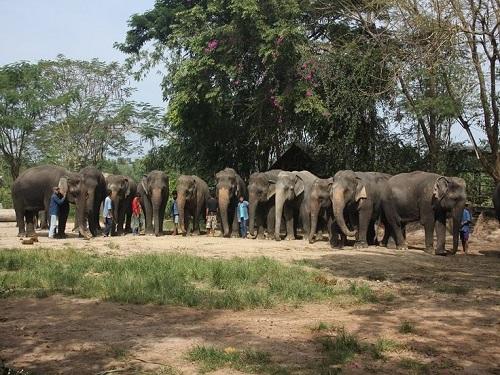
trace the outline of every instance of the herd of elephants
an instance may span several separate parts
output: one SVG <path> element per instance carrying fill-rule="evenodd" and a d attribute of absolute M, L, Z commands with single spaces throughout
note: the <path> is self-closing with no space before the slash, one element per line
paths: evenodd
<path fill-rule="evenodd" d="M 405 225 L 411 222 L 420 222 L 425 231 L 425 251 L 437 255 L 453 254 L 457 251 L 462 214 L 466 203 L 466 183 L 462 178 L 445 176 L 421 171 L 391 175 L 375 172 L 338 171 L 332 178 L 322 179 L 307 171 L 289 171 L 275 170 L 253 173 L 246 183 L 234 169 L 226 168 L 215 174 L 215 195 L 218 201 L 222 236 L 228 237 L 239 232 L 236 211 L 239 197 L 243 196 L 249 203 L 249 233 L 251 237 L 261 237 L 265 234 L 279 241 L 284 230 L 288 239 L 295 239 L 300 228 L 304 239 L 314 243 L 317 230 L 328 232 L 331 245 L 342 247 L 348 236 L 355 237 L 355 248 L 377 244 L 376 223 L 382 223 L 386 231 L 381 244 L 386 246 L 391 236 L 400 250 L 406 248 Z M 27 169 L 13 182 L 12 195 L 20 237 L 34 235 L 36 217 L 41 210 L 47 212 L 54 185 L 67 193 L 67 200 L 76 206 L 75 222 L 81 235 L 87 238 L 97 235 L 100 229 L 99 220 L 101 205 L 107 193 L 111 192 L 114 214 L 112 234 L 121 235 L 130 231 L 131 199 L 138 194 L 144 212 L 146 233 L 161 235 L 169 193 L 169 178 L 163 171 L 152 171 L 137 182 L 124 175 L 103 174 L 98 168 L 88 167 L 76 173 L 57 166 L 46 165 Z M 200 232 L 200 220 L 204 219 L 206 202 L 210 195 L 209 185 L 199 177 L 192 175 L 180 175 L 176 184 L 180 232 L 186 234 Z M 451 251 L 445 252 L 446 218 L 452 218 L 453 247 Z M 59 231 L 64 233 L 68 212 L 60 212 Z M 500 188 L 496 189 L 494 202 L 500 208 Z M 437 246 L 432 243 L 436 231 Z"/>

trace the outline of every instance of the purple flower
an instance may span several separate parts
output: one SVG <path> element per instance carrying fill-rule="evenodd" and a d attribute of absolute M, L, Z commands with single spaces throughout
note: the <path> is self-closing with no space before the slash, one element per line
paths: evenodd
<path fill-rule="evenodd" d="M 306 92 L 306 97 L 311 97 L 313 95 L 313 91 L 310 89 L 309 88 Z"/>
<path fill-rule="evenodd" d="M 283 43 L 284 39 L 284 38 L 283 36 L 279 36 L 276 40 L 277 45 L 281 45 Z"/>
<path fill-rule="evenodd" d="M 220 42 L 216 39 L 213 39 L 209 41 L 206 48 L 203 50 L 207 53 L 209 53 L 213 51 L 218 47 L 219 43 Z"/>

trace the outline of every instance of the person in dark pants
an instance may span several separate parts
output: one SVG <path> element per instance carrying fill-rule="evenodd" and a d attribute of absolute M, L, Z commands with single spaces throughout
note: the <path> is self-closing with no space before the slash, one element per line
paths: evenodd
<path fill-rule="evenodd" d="M 243 239 L 247 237 L 247 227 L 248 229 L 247 222 L 249 217 L 248 214 L 248 210 L 249 202 L 245 201 L 243 196 L 240 196 L 238 205 L 237 209 L 238 215 L 238 221 L 240 225 L 240 235 Z"/>
<path fill-rule="evenodd" d="M 175 189 L 172 193 L 172 199 L 173 199 L 171 207 L 170 212 L 174 225 L 173 235 L 177 235 L 178 234 L 179 220 L 179 212 L 177 202 L 177 192 Z"/>
<path fill-rule="evenodd" d="M 103 205 L 103 215 L 105 227 L 104 232 L 104 237 L 108 237 L 110 235 L 113 223 L 113 213 L 111 195 L 111 189 L 106 192 L 108 193 Z"/>
<path fill-rule="evenodd" d="M 470 225 L 472 222 L 472 217 L 469 210 L 468 209 L 468 203 L 466 203 L 466 205 L 463 211 L 461 222 L 460 233 L 460 238 L 462 243 L 462 247 L 465 254 L 469 253 L 468 252 L 468 244 L 470 229 Z"/>
<path fill-rule="evenodd" d="M 66 199 L 65 198 L 65 194 L 61 194 L 59 187 L 53 187 L 53 193 L 50 200 L 48 216 L 50 220 L 49 227 L 49 232 L 48 237 L 51 238 L 57 237 L 55 231 L 59 224 L 58 235 L 64 234 L 64 227 L 61 233 L 61 216 L 60 218 L 61 210 L 61 206 L 65 203 Z"/>

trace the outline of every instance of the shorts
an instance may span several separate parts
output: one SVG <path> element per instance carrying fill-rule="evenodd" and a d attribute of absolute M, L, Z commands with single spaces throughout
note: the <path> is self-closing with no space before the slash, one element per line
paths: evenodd
<path fill-rule="evenodd" d="M 179 215 L 174 215 L 174 224 L 179 224 Z"/>
<path fill-rule="evenodd" d="M 467 231 L 468 232 L 462 231 L 459 232 L 461 241 L 468 241 L 469 239 L 469 232 Z"/>
<path fill-rule="evenodd" d="M 206 229 L 211 229 L 215 230 L 217 227 L 217 215 L 209 215 L 207 216 L 206 225 Z"/>

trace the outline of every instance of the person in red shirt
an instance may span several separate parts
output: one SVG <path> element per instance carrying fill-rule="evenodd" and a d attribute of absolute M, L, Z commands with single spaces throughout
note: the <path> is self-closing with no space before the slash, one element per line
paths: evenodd
<path fill-rule="evenodd" d="M 132 203 L 132 215 L 131 226 L 133 235 L 137 235 L 141 233 L 144 228 L 144 216 L 142 210 L 142 208 L 140 202 L 140 195 L 138 192 L 137 195 L 133 198 Z"/>

